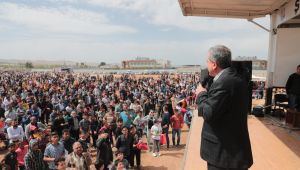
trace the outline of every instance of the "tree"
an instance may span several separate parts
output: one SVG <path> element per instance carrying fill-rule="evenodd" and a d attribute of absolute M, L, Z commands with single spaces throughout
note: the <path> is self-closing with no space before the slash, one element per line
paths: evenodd
<path fill-rule="evenodd" d="M 99 65 L 99 67 L 106 65 L 106 63 L 105 62 L 101 62 Z"/>
<path fill-rule="evenodd" d="M 33 66 L 32 62 L 26 62 L 25 65 L 25 67 L 30 69 L 34 67 Z"/>

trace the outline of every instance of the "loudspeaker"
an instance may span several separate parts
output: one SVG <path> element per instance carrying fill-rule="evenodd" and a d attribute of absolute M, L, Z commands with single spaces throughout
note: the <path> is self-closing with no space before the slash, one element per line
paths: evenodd
<path fill-rule="evenodd" d="M 265 109 L 261 106 L 255 106 L 254 108 L 253 106 L 252 114 L 257 117 L 264 117 L 263 109 Z"/>
<path fill-rule="evenodd" d="M 248 113 L 251 113 L 252 103 L 252 92 L 253 88 L 252 75 L 252 61 L 232 61 L 232 63 L 231 67 L 235 69 L 242 79 L 244 79 L 248 84 L 248 90 L 249 100 L 248 109 Z"/>

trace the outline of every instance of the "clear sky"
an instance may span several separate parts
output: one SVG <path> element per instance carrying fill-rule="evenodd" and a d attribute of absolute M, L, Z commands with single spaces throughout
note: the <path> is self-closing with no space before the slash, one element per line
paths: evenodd
<path fill-rule="evenodd" d="M 132 59 L 138 56 L 171 60 L 173 65 L 190 64 L 205 64 L 208 47 L 218 44 L 224 44 L 232 49 L 233 56 L 256 56 L 260 58 L 267 58 L 268 52 L 268 32 L 245 20 L 235 19 L 221 19 L 202 17 L 183 17 L 178 0 L 0 0 L 0 59 L 51 60 L 67 60 L 79 62 L 92 62 L 99 63 L 103 61 L 109 63 L 119 63 L 123 59 Z M 254 20 L 269 28 L 269 16 Z"/>

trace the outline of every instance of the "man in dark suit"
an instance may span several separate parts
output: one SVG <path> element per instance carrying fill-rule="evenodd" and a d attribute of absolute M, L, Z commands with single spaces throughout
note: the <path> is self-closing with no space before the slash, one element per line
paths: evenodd
<path fill-rule="evenodd" d="M 235 70 L 231 68 L 231 51 L 227 47 L 220 45 L 209 48 L 207 61 L 207 65 L 210 76 L 214 77 L 211 85 L 208 91 L 200 84 L 196 90 L 197 98 L 198 112 L 203 114 L 204 122 L 202 132 L 201 149 L 200 153 L 202 158 L 207 161 L 208 170 L 244 170 L 249 168 L 253 163 L 252 153 L 248 131 L 247 119 L 248 97 L 248 92 L 247 83 L 237 74 Z"/>

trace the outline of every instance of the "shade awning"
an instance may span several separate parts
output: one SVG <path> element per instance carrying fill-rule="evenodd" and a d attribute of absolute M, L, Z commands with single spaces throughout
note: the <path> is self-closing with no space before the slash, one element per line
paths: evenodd
<path fill-rule="evenodd" d="M 238 18 L 251 19 L 255 18 L 262 17 L 271 13 L 290 1 L 291 0 L 179 0 L 180 5 L 184 16 L 202 16 L 215 17 L 234 18 Z"/>

